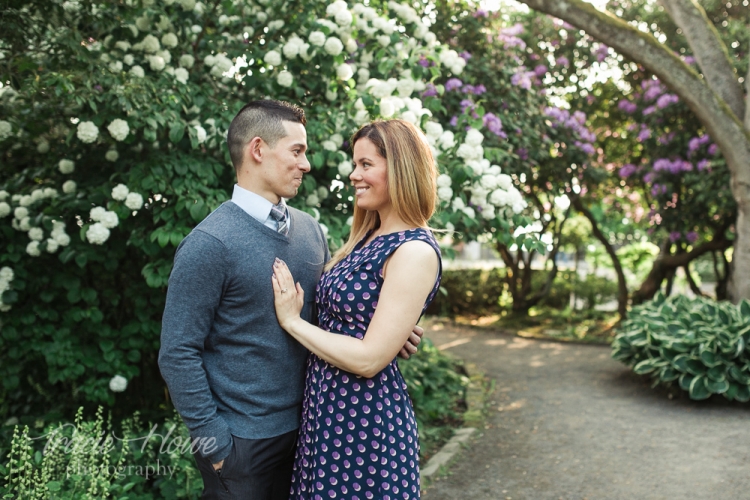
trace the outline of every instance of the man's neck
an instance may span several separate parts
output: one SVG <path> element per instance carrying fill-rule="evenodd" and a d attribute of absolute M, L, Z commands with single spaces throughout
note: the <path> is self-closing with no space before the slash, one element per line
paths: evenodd
<path fill-rule="evenodd" d="M 281 200 L 281 198 L 273 193 L 268 192 L 262 189 L 255 185 L 247 179 L 239 179 L 238 177 L 237 184 L 238 186 L 244 189 L 264 198 L 272 203 L 272 204 L 277 205 Z"/>

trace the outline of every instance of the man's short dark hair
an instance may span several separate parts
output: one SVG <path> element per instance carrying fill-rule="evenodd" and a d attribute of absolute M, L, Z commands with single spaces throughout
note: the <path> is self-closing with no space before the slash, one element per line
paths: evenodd
<path fill-rule="evenodd" d="M 244 148 L 253 138 L 259 137 L 273 148 L 279 140 L 287 135 L 282 122 L 286 121 L 300 123 L 306 126 L 306 118 L 303 110 L 298 106 L 287 102 L 268 99 L 260 99 L 247 104 L 239 111 L 230 124 L 227 139 L 231 160 L 236 170 L 242 166 Z"/>

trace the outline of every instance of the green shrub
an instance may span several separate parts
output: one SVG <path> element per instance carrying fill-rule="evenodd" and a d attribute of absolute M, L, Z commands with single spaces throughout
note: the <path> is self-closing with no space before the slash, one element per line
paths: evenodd
<path fill-rule="evenodd" d="M 440 292 L 428 309 L 428 314 L 448 316 L 465 315 L 486 315 L 500 312 L 502 308 L 499 304 L 499 299 L 506 288 L 504 268 L 494 268 L 489 270 L 477 269 L 455 269 L 443 271 Z"/>
<path fill-rule="evenodd" d="M 650 374 L 656 384 L 678 382 L 682 389 L 688 391 L 691 398 L 698 400 L 705 399 L 714 394 L 721 394 L 728 399 L 744 402 L 750 400 L 750 352 L 747 347 L 750 340 L 750 302 L 744 300 L 737 306 L 727 302 L 717 302 L 703 298 L 689 299 L 683 295 L 666 298 L 659 292 L 653 300 L 633 308 L 628 320 L 620 326 L 613 344 L 612 357 L 627 364 L 638 374 Z"/>

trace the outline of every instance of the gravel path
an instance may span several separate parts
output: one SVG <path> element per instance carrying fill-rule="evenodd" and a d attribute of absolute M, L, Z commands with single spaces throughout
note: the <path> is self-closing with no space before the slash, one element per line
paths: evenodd
<path fill-rule="evenodd" d="M 645 499 L 750 499 L 750 407 L 717 398 L 695 403 L 675 389 L 671 395 L 666 389 L 651 389 L 648 381 L 633 374 L 627 367 L 611 359 L 609 346 L 567 344 L 525 339 L 491 331 L 447 326 L 442 330 L 428 330 L 426 336 L 447 352 L 476 365 L 497 383 L 486 427 L 451 468 L 449 476 L 437 481 L 423 494 L 423 500 L 488 499 Z"/>

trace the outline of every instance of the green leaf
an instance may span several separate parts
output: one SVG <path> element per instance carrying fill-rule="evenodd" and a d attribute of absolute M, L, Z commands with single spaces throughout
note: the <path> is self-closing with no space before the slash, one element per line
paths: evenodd
<path fill-rule="evenodd" d="M 746 373 L 736 366 L 729 367 L 729 376 L 734 380 L 740 384 L 745 385 L 750 384 L 750 376 Z"/>
<path fill-rule="evenodd" d="M 706 399 L 710 397 L 711 393 L 707 387 L 705 382 L 706 380 L 706 376 L 699 375 L 694 378 L 690 384 L 689 391 L 690 398 L 694 400 L 702 400 Z"/>
<path fill-rule="evenodd" d="M 707 378 L 705 382 L 706 387 L 711 393 L 716 394 L 720 394 L 724 393 L 728 390 L 730 386 L 729 382 L 725 380 L 717 381 Z"/>
<path fill-rule="evenodd" d="M 659 376 L 662 382 L 671 382 L 678 379 L 680 375 L 680 373 L 676 371 L 673 367 L 669 366 L 665 366 L 660 369 Z"/>
<path fill-rule="evenodd" d="M 189 211 L 191 216 L 196 223 L 202 221 L 205 216 L 205 204 L 203 199 L 199 198 L 190 207 Z"/>
<path fill-rule="evenodd" d="M 185 130 L 185 124 L 177 122 L 170 125 L 169 138 L 171 142 L 176 144 L 183 138 Z"/>
<path fill-rule="evenodd" d="M 651 359 L 647 359 L 642 361 L 635 365 L 634 370 L 636 374 L 642 375 L 650 373 L 656 369 L 654 361 L 656 361 Z"/>
<path fill-rule="evenodd" d="M 722 364 L 723 362 L 720 356 L 708 350 L 704 350 L 700 355 L 700 359 L 705 366 L 712 368 Z"/>
<path fill-rule="evenodd" d="M 746 385 L 739 385 L 735 398 L 738 401 L 742 402 L 746 402 L 750 401 L 750 386 Z"/>
<path fill-rule="evenodd" d="M 695 377 L 692 375 L 685 373 L 679 377 L 679 384 L 682 389 L 688 391 L 692 382 Z"/>
<path fill-rule="evenodd" d="M 697 359 L 692 358 L 686 361 L 686 367 L 688 372 L 694 375 L 704 375 L 706 372 L 706 368 L 701 361 Z"/>
<path fill-rule="evenodd" d="M 61 490 L 61 483 L 57 481 L 49 481 L 46 486 L 49 491 L 52 492 L 57 492 Z"/>
<path fill-rule="evenodd" d="M 690 359 L 688 355 L 684 354 L 680 354 L 673 359 L 672 364 L 674 368 L 678 371 L 683 373 L 687 372 L 687 361 Z"/>
<path fill-rule="evenodd" d="M 750 301 L 747 299 L 742 299 L 739 304 L 738 307 L 741 317 L 745 319 L 745 323 L 746 322 L 750 323 Z"/>
<path fill-rule="evenodd" d="M 706 374 L 711 380 L 717 381 L 726 380 L 726 367 L 723 363 L 709 369 Z"/>

